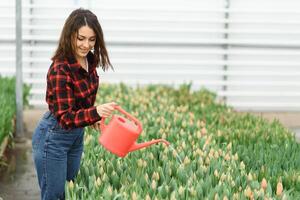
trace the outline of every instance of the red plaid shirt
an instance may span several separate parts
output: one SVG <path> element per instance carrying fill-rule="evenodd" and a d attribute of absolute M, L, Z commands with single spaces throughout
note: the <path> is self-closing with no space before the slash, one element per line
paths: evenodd
<path fill-rule="evenodd" d="M 87 56 L 89 67 L 88 72 L 82 68 L 80 64 L 74 58 L 66 59 L 61 61 L 55 60 L 50 67 L 47 74 L 47 86 L 46 99 L 49 109 L 56 117 L 60 125 L 65 129 L 69 129 L 87 126 L 87 125 L 91 125 L 102 119 L 98 114 L 95 106 L 93 106 L 95 101 L 99 83 L 99 78 L 97 74 L 96 67 L 91 64 L 93 54 L 90 52 Z"/>

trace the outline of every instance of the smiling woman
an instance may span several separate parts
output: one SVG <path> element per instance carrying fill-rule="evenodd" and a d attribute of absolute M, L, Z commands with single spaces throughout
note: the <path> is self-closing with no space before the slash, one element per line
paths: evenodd
<path fill-rule="evenodd" d="M 75 56 L 77 60 L 84 69 L 88 72 L 88 62 L 86 58 L 86 56 L 88 53 L 88 52 L 92 50 L 95 45 L 96 39 L 96 37 L 94 31 L 88 26 L 83 26 L 78 30 L 78 34 L 76 39 L 76 43 Z"/>
<path fill-rule="evenodd" d="M 93 55 L 94 59 L 92 64 L 96 66 L 101 65 L 103 70 L 108 70 L 109 66 L 112 67 L 109 58 L 104 40 L 104 37 L 102 29 L 96 15 L 94 15 L 91 11 L 83 9 L 77 9 L 72 12 L 66 21 L 61 34 L 58 47 L 52 59 L 54 61 L 58 59 L 75 57 L 76 59 L 80 58 L 82 59 L 87 56 L 88 52 L 94 48 Z"/>
<path fill-rule="evenodd" d="M 91 125 L 99 130 L 101 117 L 110 117 L 117 103 L 112 102 L 99 105 L 94 105 L 98 88 L 99 77 L 96 68 L 100 65 L 105 72 L 111 65 L 105 45 L 102 29 L 96 16 L 91 11 L 84 9 L 77 9 L 72 12 L 66 21 L 61 34 L 58 47 L 52 59 L 52 63 L 47 74 L 47 84 L 46 99 L 49 109 L 38 124 L 33 135 L 32 140 L 33 156 L 38 178 L 39 185 L 41 190 L 41 199 L 45 200 L 50 199 L 65 199 L 64 190 L 65 182 L 74 179 L 78 172 L 83 148 L 83 141 L 84 127 Z"/>

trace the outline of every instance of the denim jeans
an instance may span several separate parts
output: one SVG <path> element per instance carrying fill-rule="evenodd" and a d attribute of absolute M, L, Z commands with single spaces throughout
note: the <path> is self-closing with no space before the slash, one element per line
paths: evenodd
<path fill-rule="evenodd" d="M 32 137 L 33 158 L 38 178 L 38 182 L 40 187 L 42 200 L 50 200 L 65 199 L 65 195 L 64 192 L 66 180 L 69 181 L 74 179 L 78 172 L 80 166 L 80 162 L 83 149 L 83 142 L 84 128 L 79 128 L 68 130 L 61 128 L 53 114 L 48 110 L 38 124 Z"/>

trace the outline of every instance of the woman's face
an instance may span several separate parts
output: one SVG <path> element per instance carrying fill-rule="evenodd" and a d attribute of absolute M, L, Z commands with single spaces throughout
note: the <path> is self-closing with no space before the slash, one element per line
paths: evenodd
<path fill-rule="evenodd" d="M 77 38 L 75 38 L 75 48 L 76 58 L 79 59 L 85 58 L 85 57 L 88 53 L 94 46 L 96 42 L 96 36 L 94 31 L 88 26 L 82 26 L 78 31 Z"/>

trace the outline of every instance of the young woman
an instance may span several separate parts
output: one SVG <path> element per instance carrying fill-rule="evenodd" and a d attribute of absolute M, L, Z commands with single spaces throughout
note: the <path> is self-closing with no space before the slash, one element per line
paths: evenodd
<path fill-rule="evenodd" d="M 98 83 L 99 79 L 96 69 L 100 64 L 104 71 L 113 66 L 110 62 L 104 41 L 102 29 L 95 14 L 88 10 L 82 9 L 78 9 L 73 11 L 67 19 L 63 28 L 57 49 L 52 59 L 52 63 L 47 74 L 47 84 L 46 99 L 49 111 L 46 112 L 38 124 L 32 138 L 33 157 L 38 177 L 38 180 L 41 191 L 41 199 L 46 200 L 56 200 L 65 198 L 64 192 L 65 182 L 73 180 L 78 172 L 83 148 L 83 141 L 84 127 L 91 125 L 95 128 L 99 129 L 101 117 L 109 117 L 113 111 L 117 103 L 111 102 L 100 105 L 94 105 L 98 88 Z"/>

